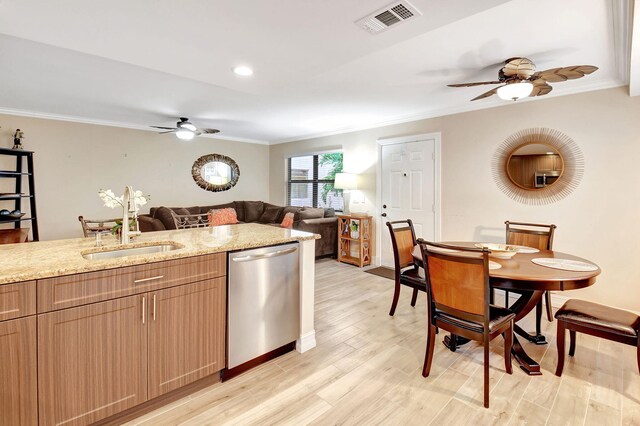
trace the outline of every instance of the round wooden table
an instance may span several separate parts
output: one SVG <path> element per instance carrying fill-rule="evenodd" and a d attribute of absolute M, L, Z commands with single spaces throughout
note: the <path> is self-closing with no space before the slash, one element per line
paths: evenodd
<path fill-rule="evenodd" d="M 542 299 L 545 291 L 561 291 L 577 289 L 591 286 L 596 282 L 596 278 L 601 272 L 600 268 L 594 271 L 580 272 L 556 269 L 535 264 L 531 260 L 537 258 L 554 258 L 575 260 L 589 263 L 593 262 L 568 254 L 555 251 L 541 251 L 534 253 L 518 253 L 511 259 L 489 258 L 502 266 L 498 269 L 489 269 L 490 284 L 493 288 L 507 290 L 518 294 L 519 298 L 508 308 L 516 314 L 514 329 L 515 333 L 536 344 L 547 344 L 544 336 L 540 334 L 530 334 L 516 323 L 530 313 Z M 524 371 L 530 375 L 541 375 L 540 366 L 536 361 L 529 357 L 518 340 L 517 336 L 514 336 L 512 353 L 515 359 Z M 451 350 L 455 350 L 457 344 L 461 344 L 454 335 L 444 342 Z M 475 247 L 473 242 L 443 242 L 447 244 L 460 246 Z M 416 246 L 413 253 L 418 262 L 422 263 L 420 248 Z"/>

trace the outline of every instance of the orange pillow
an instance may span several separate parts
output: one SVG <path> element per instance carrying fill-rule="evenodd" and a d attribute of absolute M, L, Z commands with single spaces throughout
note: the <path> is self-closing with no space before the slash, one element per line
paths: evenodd
<path fill-rule="evenodd" d="M 292 228 L 294 220 L 294 213 L 290 212 L 288 213 L 286 213 L 280 226 L 284 228 Z"/>
<path fill-rule="evenodd" d="M 237 214 L 235 208 L 225 208 L 223 209 L 209 210 L 209 226 L 216 226 L 230 224 L 234 224 L 238 223 Z"/>

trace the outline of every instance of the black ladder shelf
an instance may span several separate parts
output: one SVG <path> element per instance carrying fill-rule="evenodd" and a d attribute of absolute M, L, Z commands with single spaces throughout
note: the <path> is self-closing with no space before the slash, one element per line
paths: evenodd
<path fill-rule="evenodd" d="M 17 150 L 4 148 L 0 148 L 0 156 L 12 156 L 16 158 L 15 166 L 15 170 L 0 170 L 0 178 L 11 178 L 15 179 L 15 193 L 0 193 L 0 201 L 3 204 L 8 201 L 14 203 L 14 210 L 18 210 L 22 211 L 22 199 L 29 200 L 30 213 L 30 217 L 12 218 L 5 218 L 0 216 L 0 225 L 13 222 L 15 228 L 20 228 L 22 222 L 31 222 L 32 240 L 37 242 L 39 238 L 36 209 L 33 162 L 33 151 Z M 27 177 L 28 193 L 23 193 L 23 177 Z M 23 166 L 26 158 L 26 170 Z M 0 209 L 5 208 L 0 205 Z"/>

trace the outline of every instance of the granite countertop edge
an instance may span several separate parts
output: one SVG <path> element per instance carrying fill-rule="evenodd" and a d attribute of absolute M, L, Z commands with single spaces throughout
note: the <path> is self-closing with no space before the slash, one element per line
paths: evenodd
<path fill-rule="evenodd" d="M 203 255 L 269 246 L 293 242 L 320 239 L 319 235 L 306 232 L 256 224 L 239 224 L 208 228 L 152 232 L 142 234 L 132 244 L 120 245 L 113 236 L 105 236 L 103 247 L 96 247 L 94 238 L 79 238 L 4 245 L 0 246 L 0 285 L 75 274 L 98 271 Z M 161 244 L 173 244 L 179 247 L 175 250 L 149 254 L 142 254 L 110 259 L 88 260 L 82 257 L 83 254 L 129 248 L 152 246 Z"/>

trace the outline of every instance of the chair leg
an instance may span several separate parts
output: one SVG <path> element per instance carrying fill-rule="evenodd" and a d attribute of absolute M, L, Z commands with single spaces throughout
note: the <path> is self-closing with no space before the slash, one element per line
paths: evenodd
<path fill-rule="evenodd" d="M 639 340 L 637 344 L 637 361 L 639 373 L 640 373 L 640 337 Z"/>
<path fill-rule="evenodd" d="M 553 315 L 551 300 L 551 294 L 549 291 L 545 292 L 545 302 L 546 306 L 547 320 L 552 323 L 554 318 Z"/>
<path fill-rule="evenodd" d="M 414 307 L 415 307 L 419 290 L 416 288 L 414 288 L 413 291 L 411 302 L 411 306 Z"/>
<path fill-rule="evenodd" d="M 512 369 L 512 361 L 511 354 L 513 343 L 513 320 L 510 326 L 503 334 L 504 340 L 504 351 L 505 365 L 505 369 L 508 374 L 512 374 L 513 370 Z"/>
<path fill-rule="evenodd" d="M 542 300 L 540 300 L 536 306 L 536 335 L 540 336 L 541 332 L 541 327 L 542 307 Z"/>
<path fill-rule="evenodd" d="M 485 337 L 484 346 L 484 407 L 489 409 L 489 349 L 489 344 L 488 337 Z"/>
<path fill-rule="evenodd" d="M 400 294 L 400 283 L 396 281 L 393 299 L 391 307 L 389 314 L 391 316 L 393 316 L 395 312 L 399 298 Z"/>
<path fill-rule="evenodd" d="M 570 342 L 569 355 L 573 357 L 575 355 L 576 341 L 576 332 L 577 331 L 569 329 L 570 338 Z"/>
<path fill-rule="evenodd" d="M 435 327 L 430 323 L 427 328 L 427 338 L 425 358 L 423 369 L 422 373 L 423 377 L 428 377 L 430 373 L 435 343 L 435 337 L 436 331 Z"/>
<path fill-rule="evenodd" d="M 561 375 L 563 370 L 565 357 L 565 322 L 559 319 L 557 327 L 557 358 L 558 356 L 556 374 L 559 378 Z"/>
<path fill-rule="evenodd" d="M 505 308 L 509 308 L 509 291 L 504 290 L 505 297 Z"/>
<path fill-rule="evenodd" d="M 495 304 L 495 290 L 496 289 L 492 288 L 490 290 L 490 304 Z"/>

